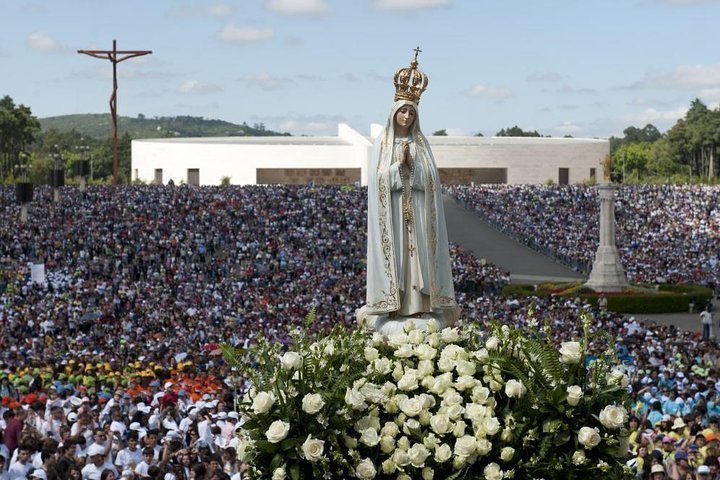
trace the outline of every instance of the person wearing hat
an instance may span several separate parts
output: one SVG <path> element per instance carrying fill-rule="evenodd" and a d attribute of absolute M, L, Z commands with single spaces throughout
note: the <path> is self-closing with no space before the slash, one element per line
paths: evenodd
<path fill-rule="evenodd" d="M 651 467 L 650 474 L 650 479 L 653 480 L 663 480 L 667 479 L 664 467 L 660 464 L 656 464 Z"/>
<path fill-rule="evenodd" d="M 83 480 L 100 480 L 102 472 L 107 469 L 111 469 L 116 477 L 118 473 L 112 463 L 106 460 L 106 455 L 105 448 L 96 443 L 89 446 L 87 451 L 88 459 L 86 465 L 82 468 L 81 472 Z"/>
<path fill-rule="evenodd" d="M 697 471 L 696 470 L 698 480 L 709 480 L 710 478 L 710 470 L 708 466 L 706 465 L 702 465 L 698 466 Z"/>
<path fill-rule="evenodd" d="M 48 480 L 47 473 L 42 469 L 35 469 L 29 474 L 29 478 L 31 479 L 42 480 Z"/>

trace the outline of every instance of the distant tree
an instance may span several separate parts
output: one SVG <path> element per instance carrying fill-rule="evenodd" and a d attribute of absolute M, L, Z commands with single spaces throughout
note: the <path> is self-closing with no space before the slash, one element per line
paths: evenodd
<path fill-rule="evenodd" d="M 222 176 L 220 182 L 221 186 L 230 186 L 231 184 L 231 177 L 229 176 Z"/>
<path fill-rule="evenodd" d="M 448 135 L 446 129 L 436 130 L 432 135 L 435 136 L 446 136 Z"/>
<path fill-rule="evenodd" d="M 501 137 L 539 137 L 543 136 L 536 131 L 525 131 L 516 125 L 506 129 L 504 128 L 497 133 L 496 136 Z"/>
<path fill-rule="evenodd" d="M 0 181 L 6 179 L 11 176 L 15 165 L 19 165 L 21 154 L 30 148 L 40 130 L 40 124 L 36 117 L 32 115 L 31 109 L 23 105 L 16 105 L 11 97 L 7 95 L 0 100 Z"/>
<path fill-rule="evenodd" d="M 474 135 L 478 137 L 483 137 L 484 135 L 483 136 L 482 132 L 478 132 L 478 133 Z"/>

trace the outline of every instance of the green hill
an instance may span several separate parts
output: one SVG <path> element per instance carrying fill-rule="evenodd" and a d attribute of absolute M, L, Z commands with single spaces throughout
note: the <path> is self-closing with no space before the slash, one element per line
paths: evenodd
<path fill-rule="evenodd" d="M 132 138 L 202 137 L 223 136 L 289 136 L 290 134 L 266 130 L 264 124 L 255 124 L 250 126 L 245 123 L 240 125 L 220 120 L 206 119 L 202 117 L 183 116 L 171 117 L 147 117 L 140 115 L 136 117 L 118 117 L 118 133 L 120 137 L 126 133 Z M 39 119 L 43 133 L 53 129 L 59 132 L 77 131 L 80 135 L 90 138 L 106 138 L 112 134 L 112 122 L 110 114 L 73 114 Z"/>

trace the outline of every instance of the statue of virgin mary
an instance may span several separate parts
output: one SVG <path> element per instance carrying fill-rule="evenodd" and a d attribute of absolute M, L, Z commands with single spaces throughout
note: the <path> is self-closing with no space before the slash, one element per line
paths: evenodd
<path fill-rule="evenodd" d="M 376 141 L 368 174 L 368 213 L 366 305 L 358 311 L 358 320 L 367 322 L 368 326 L 386 335 L 402 329 L 405 322 L 410 319 L 421 328 L 431 319 L 435 319 L 441 327 L 451 325 L 457 318 L 459 310 L 455 299 L 439 174 L 428 142 L 420 128 L 418 104 L 427 84 L 427 77 L 417 69 L 417 50 L 409 68 L 400 69 L 395 76 L 395 101 L 383 131 Z"/>

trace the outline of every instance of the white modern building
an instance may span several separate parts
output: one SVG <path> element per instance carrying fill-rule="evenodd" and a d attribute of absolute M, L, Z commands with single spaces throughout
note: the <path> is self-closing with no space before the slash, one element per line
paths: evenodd
<path fill-rule="evenodd" d="M 229 177 L 232 184 L 304 184 L 312 181 L 318 184 L 367 184 L 367 167 L 372 164 L 372 137 L 364 136 L 345 124 L 338 124 L 338 136 L 308 137 L 229 137 L 146 139 L 132 140 L 132 179 L 159 184 L 169 182 L 197 185 L 219 185 L 224 177 Z M 429 140 L 444 184 L 477 183 L 537 184 L 551 181 L 558 184 L 579 183 L 599 174 L 602 169 L 600 162 L 609 152 L 609 141 L 597 139 L 514 137 L 474 137 L 430 136 Z M 372 133 L 377 136 L 380 127 L 373 124 Z"/>

